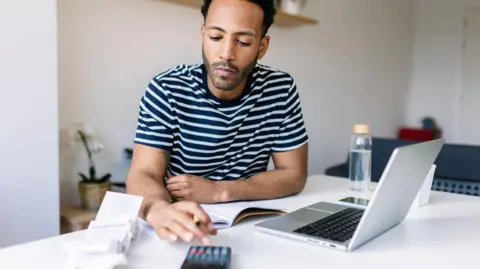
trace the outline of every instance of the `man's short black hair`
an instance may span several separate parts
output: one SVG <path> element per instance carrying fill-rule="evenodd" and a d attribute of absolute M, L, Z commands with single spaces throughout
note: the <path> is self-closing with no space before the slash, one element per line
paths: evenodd
<path fill-rule="evenodd" d="M 273 23 L 276 12 L 275 0 L 245 0 L 254 3 L 261 7 L 263 11 L 264 16 L 263 19 L 264 35 L 266 35 L 269 29 Z M 208 10 L 212 2 L 212 0 L 204 0 L 204 3 L 201 8 L 201 12 L 205 21 L 207 16 Z"/>

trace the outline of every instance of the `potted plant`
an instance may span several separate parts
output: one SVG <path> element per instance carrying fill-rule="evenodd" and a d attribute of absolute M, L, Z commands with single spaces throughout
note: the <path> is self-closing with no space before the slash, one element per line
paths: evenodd
<path fill-rule="evenodd" d="M 101 176 L 97 176 L 97 172 L 93 158 L 93 154 L 100 153 L 105 147 L 94 137 L 92 129 L 86 123 L 79 123 L 75 125 L 75 129 L 73 134 L 74 142 L 80 141 L 86 152 L 88 159 L 88 174 L 82 173 L 78 173 L 81 179 L 78 184 L 78 188 L 81 201 L 83 207 L 89 210 L 98 210 L 107 191 L 110 191 L 112 184 L 110 180 L 111 176 L 110 172 Z"/>

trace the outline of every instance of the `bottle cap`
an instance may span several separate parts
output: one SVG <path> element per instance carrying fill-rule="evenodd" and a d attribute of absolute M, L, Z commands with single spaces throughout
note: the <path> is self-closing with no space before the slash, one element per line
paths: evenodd
<path fill-rule="evenodd" d="M 370 133 L 370 129 L 369 125 L 363 124 L 355 124 L 353 129 L 354 133 L 359 134 L 368 134 Z"/>

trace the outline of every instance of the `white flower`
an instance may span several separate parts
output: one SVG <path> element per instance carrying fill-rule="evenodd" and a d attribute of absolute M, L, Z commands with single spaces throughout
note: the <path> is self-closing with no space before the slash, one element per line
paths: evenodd
<path fill-rule="evenodd" d="M 75 128 L 78 134 L 79 131 L 83 133 L 85 136 L 89 138 L 94 136 L 94 133 L 90 125 L 86 123 L 82 122 L 77 122 L 79 123 L 75 123 Z"/>
<path fill-rule="evenodd" d="M 89 142 L 89 147 L 92 153 L 98 153 L 102 151 L 105 148 L 103 144 L 97 140 L 93 140 Z"/>
<path fill-rule="evenodd" d="M 95 138 L 93 129 L 92 129 L 90 125 L 84 122 L 77 122 L 71 130 L 69 130 L 70 140 L 70 144 L 73 148 L 78 142 L 83 143 L 82 139 L 81 138 L 81 134 L 83 134 L 86 140 L 86 142 L 91 153 L 98 153 L 102 151 L 105 147 L 102 143 Z"/>

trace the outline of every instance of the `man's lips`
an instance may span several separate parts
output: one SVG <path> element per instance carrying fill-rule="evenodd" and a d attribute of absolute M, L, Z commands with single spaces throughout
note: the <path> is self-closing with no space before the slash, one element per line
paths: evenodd
<path fill-rule="evenodd" d="M 224 77 L 231 77 L 235 76 L 236 72 L 235 70 L 228 68 L 215 68 L 215 71 L 219 76 Z"/>

